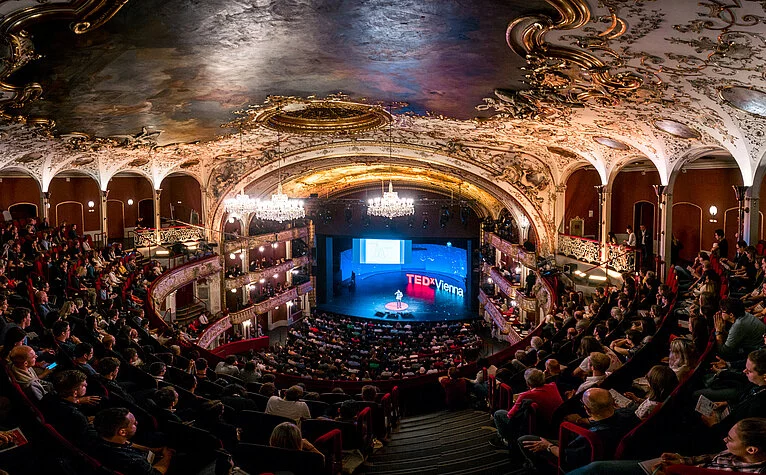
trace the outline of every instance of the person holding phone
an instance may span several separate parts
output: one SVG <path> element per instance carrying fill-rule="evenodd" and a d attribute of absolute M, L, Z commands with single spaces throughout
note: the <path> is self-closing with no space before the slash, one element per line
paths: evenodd
<path fill-rule="evenodd" d="M 11 363 L 11 372 L 14 378 L 28 396 L 34 401 L 40 401 L 51 389 L 51 385 L 47 381 L 43 381 L 37 374 L 34 369 L 37 364 L 37 356 L 33 348 L 25 345 L 13 347 L 9 355 Z M 40 374 L 43 378 L 48 375 L 56 364 L 52 363 Z"/>

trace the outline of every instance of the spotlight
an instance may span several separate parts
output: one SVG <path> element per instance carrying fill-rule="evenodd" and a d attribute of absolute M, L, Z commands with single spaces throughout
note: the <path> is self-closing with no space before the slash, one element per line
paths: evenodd
<path fill-rule="evenodd" d="M 424 217 L 422 223 L 422 228 L 425 229 L 428 227 L 429 223 L 429 221 L 427 217 Z"/>
<path fill-rule="evenodd" d="M 272 248 L 276 249 L 279 245 L 279 243 L 277 242 L 273 242 L 271 246 L 272 246 Z"/>
<path fill-rule="evenodd" d="M 259 281 L 260 284 L 264 284 L 265 282 L 265 278 L 261 278 Z"/>
<path fill-rule="evenodd" d="M 233 260 L 237 257 L 236 256 L 234 253 L 231 253 L 229 256 L 230 259 Z"/>

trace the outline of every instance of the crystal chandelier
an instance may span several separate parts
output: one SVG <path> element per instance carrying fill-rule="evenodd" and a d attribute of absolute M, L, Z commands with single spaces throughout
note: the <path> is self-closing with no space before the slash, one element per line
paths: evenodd
<path fill-rule="evenodd" d="M 305 217 L 305 211 L 303 201 L 292 199 L 282 192 L 281 173 L 281 164 L 282 156 L 280 150 L 280 134 L 277 130 L 277 155 L 279 160 L 278 175 L 278 186 L 277 193 L 271 195 L 271 201 L 258 201 L 255 212 L 258 219 L 274 221 L 281 223 L 287 220 L 291 220 Z"/>
<path fill-rule="evenodd" d="M 224 201 L 224 207 L 226 212 L 229 213 L 230 217 L 245 216 L 257 210 L 258 200 L 251 198 L 245 194 L 240 194 L 233 198 L 229 198 Z"/>
<path fill-rule="evenodd" d="M 271 201 L 260 201 L 256 200 L 256 207 L 255 211 L 258 219 L 276 221 L 280 223 L 287 220 L 292 220 L 305 217 L 305 212 L 304 205 L 302 201 L 289 198 L 286 194 L 282 193 L 282 185 L 280 181 L 278 185 L 277 193 L 271 195 Z"/>
<path fill-rule="evenodd" d="M 414 208 L 413 199 L 409 198 L 399 198 L 398 193 L 393 191 L 392 181 L 390 179 L 388 193 L 383 190 L 383 196 L 378 198 L 370 199 L 368 203 L 368 207 L 367 211 L 368 215 L 384 217 L 391 219 L 398 217 L 412 215 L 414 214 Z M 389 164 L 392 163 L 392 120 L 389 124 Z"/>
<path fill-rule="evenodd" d="M 233 216 L 243 216 L 254 213 L 258 219 L 265 220 L 276 221 L 280 223 L 287 220 L 291 220 L 305 217 L 305 211 L 303 201 L 291 199 L 282 192 L 281 170 L 280 136 L 278 132 L 277 139 L 277 155 L 280 161 L 278 169 L 279 180 L 277 193 L 271 195 L 271 201 L 253 199 L 243 193 L 233 198 L 225 199 L 224 204 L 226 212 Z M 242 140 L 240 131 L 240 141 Z"/>
<path fill-rule="evenodd" d="M 384 217 L 391 219 L 398 217 L 412 215 L 414 214 L 414 208 L 413 199 L 409 198 L 399 198 L 398 193 L 393 191 L 392 181 L 389 181 L 389 191 L 383 193 L 383 197 L 374 198 L 369 200 L 367 213 L 370 215 Z"/>

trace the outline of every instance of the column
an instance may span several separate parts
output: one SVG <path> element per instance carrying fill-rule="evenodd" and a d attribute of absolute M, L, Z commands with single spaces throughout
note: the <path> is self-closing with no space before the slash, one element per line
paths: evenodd
<path fill-rule="evenodd" d="M 42 206 L 41 217 L 46 219 L 50 219 L 50 201 L 51 193 L 48 191 L 42 193 Z"/>
<path fill-rule="evenodd" d="M 558 250 L 559 246 L 558 240 L 559 234 L 564 233 L 565 227 L 565 199 L 566 185 L 556 185 L 555 189 L 554 208 L 554 223 L 556 227 L 556 235 L 555 250 Z"/>
<path fill-rule="evenodd" d="M 657 250 L 657 257 L 658 261 L 657 272 L 657 277 L 664 281 L 668 270 L 672 264 L 670 260 L 672 255 L 671 251 L 673 234 L 672 233 L 673 226 L 672 224 L 673 194 L 668 192 L 668 188 L 665 188 L 658 203 L 659 207 L 659 218 Z"/>
<path fill-rule="evenodd" d="M 292 259 L 292 242 L 292 240 L 285 241 L 285 260 L 289 260 Z"/>
<path fill-rule="evenodd" d="M 601 261 L 603 262 L 607 260 L 607 250 L 608 234 L 611 229 L 611 200 L 612 194 L 611 189 L 607 189 L 607 185 L 599 185 L 595 187 L 598 193 L 599 201 L 599 225 L 597 238 L 600 244 L 601 250 Z"/>
<path fill-rule="evenodd" d="M 737 237 L 734 242 L 740 239 L 745 239 L 746 236 L 744 232 L 746 215 L 745 204 L 750 187 L 746 186 L 732 185 L 738 204 Z"/>
<path fill-rule="evenodd" d="M 226 298 L 224 293 L 222 293 L 221 284 L 223 281 L 221 273 L 217 273 L 208 277 L 209 310 L 213 314 L 219 313 L 222 309 L 222 297 Z M 223 292 L 225 292 L 224 288 Z"/>
<path fill-rule="evenodd" d="M 155 189 L 153 193 L 154 214 L 154 218 L 155 238 L 156 244 L 160 244 L 160 230 L 161 226 L 160 213 L 160 197 L 162 189 Z"/>
<path fill-rule="evenodd" d="M 104 245 L 106 245 L 108 238 L 108 229 L 107 214 L 108 198 L 109 190 L 102 190 L 101 193 L 100 209 L 101 217 L 101 221 L 100 232 L 101 232 Z"/>
<path fill-rule="evenodd" d="M 760 238 L 760 207 L 759 200 L 760 190 L 756 189 L 756 186 L 752 186 L 747 192 L 745 196 L 745 214 L 743 238 L 751 245 L 757 244 Z"/>

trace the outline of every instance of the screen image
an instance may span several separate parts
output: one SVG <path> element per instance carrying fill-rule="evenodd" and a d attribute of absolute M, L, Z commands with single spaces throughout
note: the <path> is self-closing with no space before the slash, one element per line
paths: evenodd
<path fill-rule="evenodd" d="M 405 264 L 405 259 L 404 251 L 405 247 L 405 241 L 399 240 L 375 239 L 359 239 L 360 251 L 360 264 Z"/>

